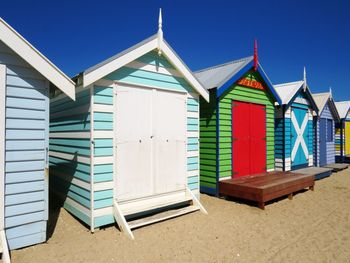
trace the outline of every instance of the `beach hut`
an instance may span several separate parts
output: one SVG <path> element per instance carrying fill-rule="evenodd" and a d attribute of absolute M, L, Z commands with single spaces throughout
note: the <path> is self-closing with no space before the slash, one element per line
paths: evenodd
<path fill-rule="evenodd" d="M 314 99 L 319 110 L 319 115 L 314 117 L 314 125 L 316 125 L 315 141 L 316 143 L 315 157 L 314 164 L 317 166 L 327 166 L 335 164 L 335 123 L 339 123 L 339 115 L 337 110 L 330 90 L 329 92 L 313 94 L 312 95 Z"/>
<path fill-rule="evenodd" d="M 71 102 L 64 94 L 53 99 L 51 104 L 50 149 L 50 184 L 55 192 L 64 199 L 64 207 L 71 213 L 90 226 L 91 231 L 102 226 L 115 223 L 133 239 L 131 229 L 198 210 L 205 212 L 199 201 L 199 96 L 208 101 L 209 95 L 202 85 L 170 46 L 163 38 L 161 14 L 160 13 L 158 33 L 120 53 L 86 70 L 74 78 L 76 82 L 76 103 Z M 152 214 L 161 209 L 177 206 L 181 204 L 191 204 L 185 207 L 160 213 L 140 219 L 135 218 L 141 215 Z"/>
<path fill-rule="evenodd" d="M 343 101 L 339 102 L 336 102 L 335 104 L 339 114 L 340 120 L 340 122 L 336 124 L 336 138 L 335 145 L 336 143 L 335 149 L 336 161 L 339 163 L 346 162 L 350 163 L 350 101 Z"/>
<path fill-rule="evenodd" d="M 276 145 L 275 152 L 276 170 L 287 171 L 308 167 L 314 165 L 314 140 L 315 128 L 313 124 L 313 116 L 317 116 L 318 110 L 317 106 L 312 96 L 306 81 L 306 74 L 304 69 L 304 80 L 276 85 L 275 88 L 282 100 L 282 104 L 276 110 L 276 115 L 275 126 L 276 132 L 275 141 Z"/>
<path fill-rule="evenodd" d="M 8 261 L 6 237 L 9 249 L 15 249 L 43 242 L 46 240 L 46 228 L 48 217 L 48 146 L 49 124 L 49 94 L 58 88 L 65 93 L 69 101 L 75 98 L 74 83 L 44 56 L 10 26 L 0 18 L 0 224 L 1 246 L 4 261 Z"/>
<path fill-rule="evenodd" d="M 200 107 L 200 185 L 201 192 L 219 196 L 219 182 L 224 180 L 271 171 L 275 170 L 274 149 L 274 120 L 275 102 L 280 102 L 279 97 L 257 59 L 257 51 L 254 56 L 244 58 L 194 72 L 210 94 L 210 103 L 201 100 Z"/>

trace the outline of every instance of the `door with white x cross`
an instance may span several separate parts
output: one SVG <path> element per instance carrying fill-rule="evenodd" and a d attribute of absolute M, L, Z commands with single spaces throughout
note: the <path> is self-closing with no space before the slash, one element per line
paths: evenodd
<path fill-rule="evenodd" d="M 292 168 L 302 167 L 303 166 L 308 165 L 308 158 L 309 154 L 308 147 L 309 141 L 308 143 L 309 138 L 308 123 L 308 113 L 307 109 L 292 107 L 291 114 L 291 151 L 292 149 L 291 156 Z"/>

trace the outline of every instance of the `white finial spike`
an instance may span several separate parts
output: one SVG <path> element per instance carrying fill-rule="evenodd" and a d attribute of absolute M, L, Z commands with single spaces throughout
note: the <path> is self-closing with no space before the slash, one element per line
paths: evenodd
<path fill-rule="evenodd" d="M 332 100 L 332 89 L 330 85 L 329 90 L 330 97 Z"/>
<path fill-rule="evenodd" d="M 158 29 L 158 54 L 160 57 L 162 53 L 161 49 L 161 46 L 163 41 L 163 37 L 162 24 L 162 10 L 160 7 L 159 12 Z"/>
<path fill-rule="evenodd" d="M 306 68 L 304 65 L 304 69 L 303 82 L 304 80 L 303 87 L 305 93 L 307 85 L 306 72 Z"/>

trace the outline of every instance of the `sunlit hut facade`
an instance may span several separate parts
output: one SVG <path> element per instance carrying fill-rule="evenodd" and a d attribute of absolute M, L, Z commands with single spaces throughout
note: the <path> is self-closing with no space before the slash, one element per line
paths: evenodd
<path fill-rule="evenodd" d="M 162 22 L 160 16 L 158 33 L 130 48 L 84 71 L 75 78 L 77 85 L 76 92 L 77 102 L 71 103 L 66 96 L 61 95 L 52 100 L 51 107 L 50 146 L 50 166 L 52 187 L 64 200 L 64 207 L 70 212 L 90 226 L 91 231 L 99 227 L 117 222 L 120 228 L 133 238 L 131 229 L 198 210 L 205 211 L 199 202 L 199 153 L 198 149 L 199 127 L 199 97 L 203 97 L 206 102 L 209 98 L 208 93 L 167 42 L 163 39 Z M 190 206 L 147 219 L 133 220 L 137 216 L 154 213 L 155 209 L 178 206 L 186 203 Z"/>
<path fill-rule="evenodd" d="M 200 107 L 200 185 L 201 192 L 215 195 L 219 195 L 219 181 L 229 178 L 236 178 L 275 170 L 275 153 L 274 124 L 275 104 L 280 102 L 279 97 L 257 59 L 257 51 L 255 47 L 255 56 L 244 58 L 198 71 L 194 73 L 210 93 L 210 103 L 201 100 Z"/>

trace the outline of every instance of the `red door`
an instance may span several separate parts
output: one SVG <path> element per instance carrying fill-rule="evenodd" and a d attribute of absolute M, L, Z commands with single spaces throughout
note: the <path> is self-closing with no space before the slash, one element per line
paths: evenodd
<path fill-rule="evenodd" d="M 235 101 L 233 101 L 232 106 L 232 177 L 236 178 L 239 177 L 254 174 L 261 173 L 266 171 L 266 115 L 265 106 L 257 104 Z"/>

